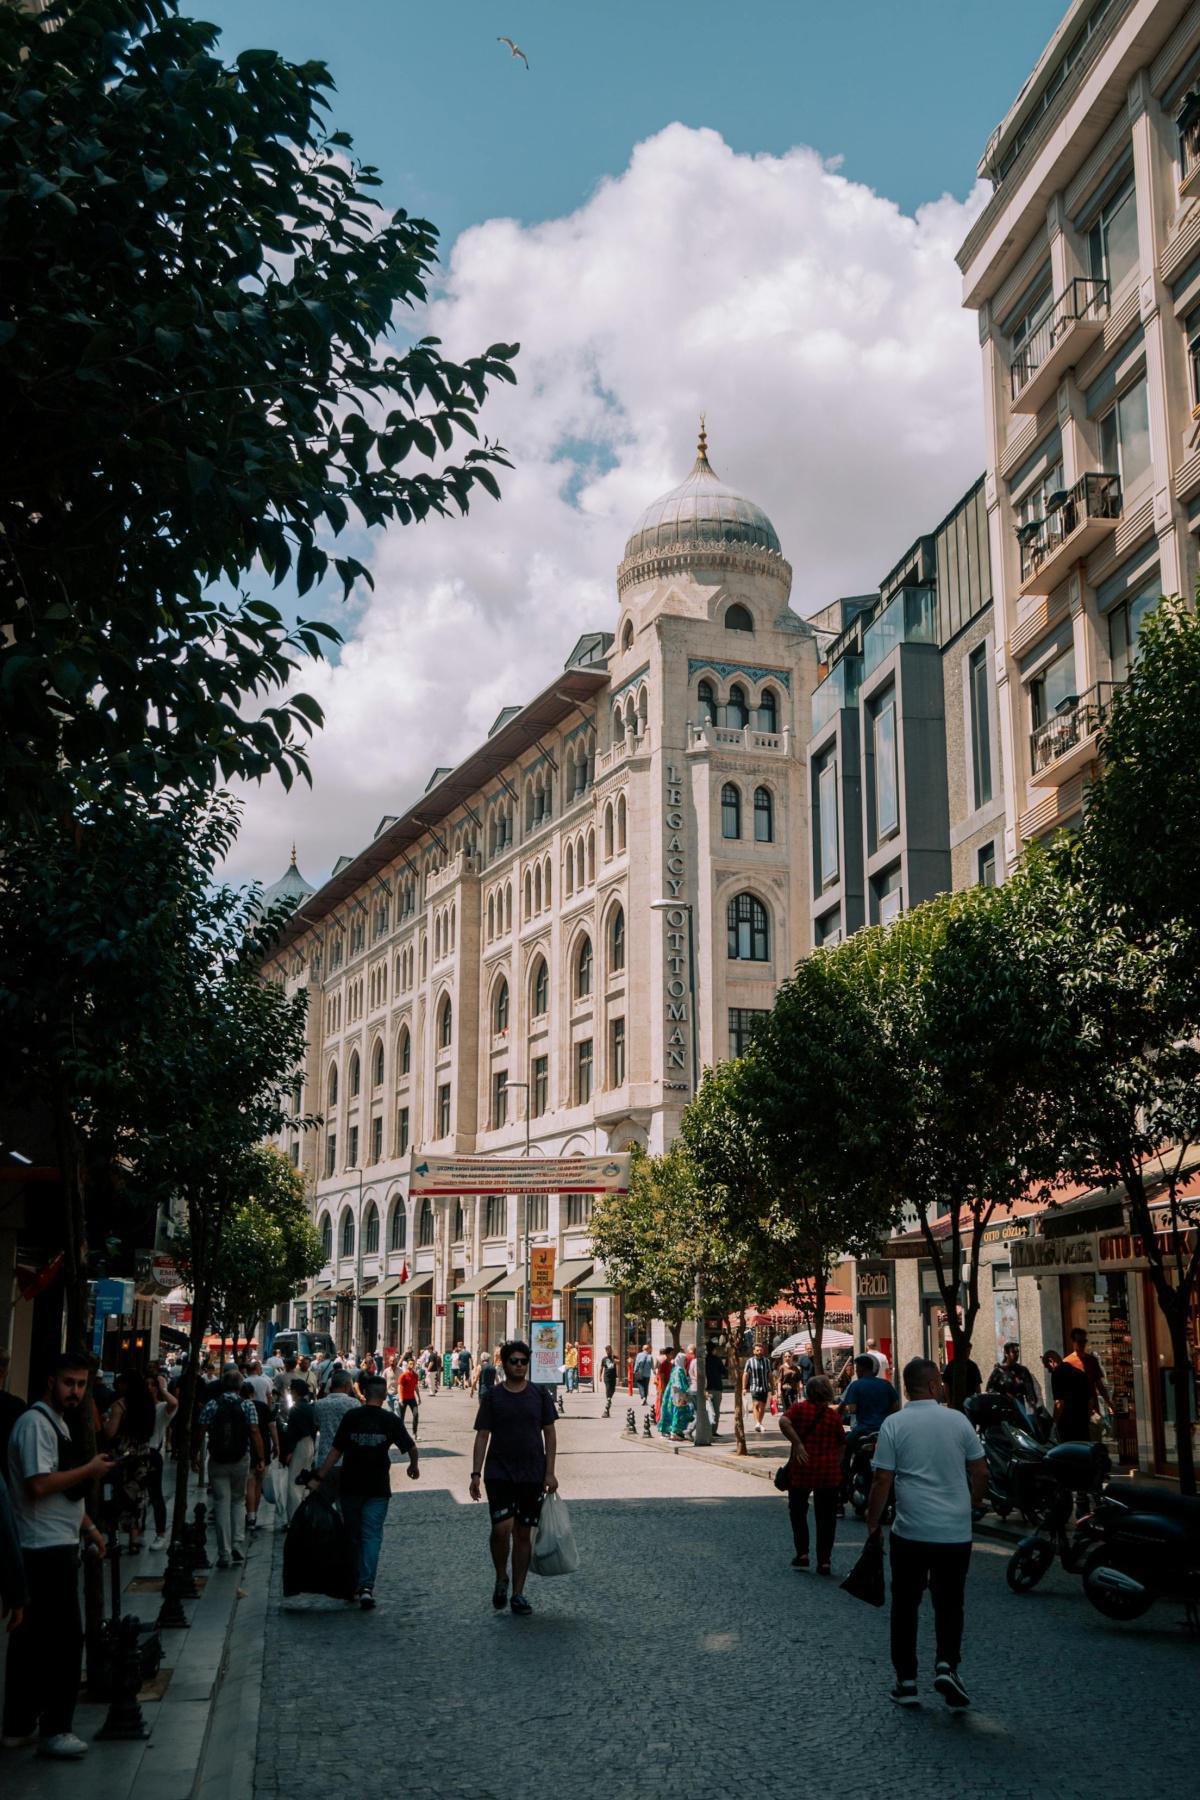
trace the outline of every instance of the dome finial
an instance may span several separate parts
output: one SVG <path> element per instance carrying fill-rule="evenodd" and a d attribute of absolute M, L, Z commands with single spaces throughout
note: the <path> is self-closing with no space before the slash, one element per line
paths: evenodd
<path fill-rule="evenodd" d="M 291 849 L 291 867 L 297 867 L 297 851 L 296 844 L 293 842 Z"/>
<path fill-rule="evenodd" d="M 700 425 L 697 448 L 698 461 L 707 462 L 707 447 L 706 412 L 700 412 Z"/>

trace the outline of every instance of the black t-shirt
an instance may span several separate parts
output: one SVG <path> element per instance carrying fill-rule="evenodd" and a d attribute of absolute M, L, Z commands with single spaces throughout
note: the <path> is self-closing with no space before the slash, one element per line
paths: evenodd
<path fill-rule="evenodd" d="M 381 1406 L 362 1406 L 344 1412 L 332 1443 L 342 1454 L 340 1490 L 343 1495 L 358 1498 L 387 1497 L 390 1493 L 390 1446 L 405 1452 L 412 1450 L 412 1439 L 399 1419 Z"/>
<path fill-rule="evenodd" d="M 707 1392 L 715 1394 L 723 1391 L 725 1372 L 725 1363 L 717 1354 L 709 1352 L 705 1356 L 705 1384 Z"/>
<path fill-rule="evenodd" d="M 607 1357 L 601 1358 L 600 1373 L 605 1386 L 615 1390 L 618 1368 L 615 1358 Z"/>
<path fill-rule="evenodd" d="M 543 1431 L 557 1422 L 555 1403 L 548 1388 L 527 1383 L 523 1389 L 515 1391 L 500 1383 L 480 1399 L 474 1430 L 486 1430 L 491 1434 L 484 1469 L 485 1479 L 505 1480 L 522 1484 L 539 1484 L 545 1479 L 546 1465 Z"/>
<path fill-rule="evenodd" d="M 17 1420 L 26 1409 L 26 1404 L 15 1395 L 0 1389 L 0 1480 L 7 1474 L 8 1464 L 8 1446 L 10 1434 Z"/>
<path fill-rule="evenodd" d="M 1057 1420 L 1058 1435 L 1061 1441 L 1082 1441 L 1089 1439 L 1090 1387 L 1086 1374 L 1064 1361 L 1052 1369 L 1051 1376 L 1051 1390 L 1054 1401 L 1062 1401 L 1062 1410 Z"/>

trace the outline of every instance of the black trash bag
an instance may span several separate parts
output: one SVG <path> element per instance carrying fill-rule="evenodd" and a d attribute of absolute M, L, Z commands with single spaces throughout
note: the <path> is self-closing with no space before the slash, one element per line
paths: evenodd
<path fill-rule="evenodd" d="M 844 1591 L 872 1606 L 881 1607 L 885 1604 L 885 1585 L 882 1534 L 878 1533 L 867 1539 L 859 1558 L 850 1572 L 840 1585 Z"/>
<path fill-rule="evenodd" d="M 347 1528 L 335 1501 L 316 1490 L 306 1496 L 287 1528 L 283 1554 L 283 1591 L 285 1598 L 300 1594 L 315 1594 L 343 1600 L 353 1598 L 356 1586 L 356 1557 Z"/>

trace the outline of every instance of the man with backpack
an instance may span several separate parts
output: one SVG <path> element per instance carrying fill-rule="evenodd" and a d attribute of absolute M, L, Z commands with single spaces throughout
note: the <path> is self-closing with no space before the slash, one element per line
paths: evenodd
<path fill-rule="evenodd" d="M 243 1378 L 235 1368 L 223 1375 L 220 1395 L 206 1402 L 199 1414 L 196 1442 L 193 1447 L 193 1469 L 198 1469 L 201 1434 L 207 1447 L 218 1552 L 217 1568 L 224 1568 L 244 1562 L 246 1522 L 245 1507 L 247 1483 L 252 1468 L 260 1472 L 266 1462 L 255 1403 L 242 1397 Z"/>

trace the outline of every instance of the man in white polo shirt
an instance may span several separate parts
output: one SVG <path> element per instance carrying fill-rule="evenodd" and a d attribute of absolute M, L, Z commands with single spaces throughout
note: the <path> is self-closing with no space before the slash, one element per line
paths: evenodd
<path fill-rule="evenodd" d="M 891 1652 L 897 1680 L 889 1695 L 897 1705 L 917 1705 L 917 1631 L 921 1598 L 928 1584 L 934 1611 L 936 1642 L 935 1688 L 951 1708 L 969 1706 L 969 1697 L 958 1674 L 963 1626 L 965 1584 L 972 1546 L 972 1509 L 986 1494 L 986 1466 L 982 1444 L 963 1414 L 941 1404 L 944 1389 L 936 1363 L 916 1358 L 904 1366 L 903 1381 L 907 1405 L 882 1423 L 873 1460 L 874 1475 L 866 1517 L 870 1534 L 877 1532 L 890 1494 L 894 1491 L 896 1510 L 890 1543 L 892 1589 Z"/>

